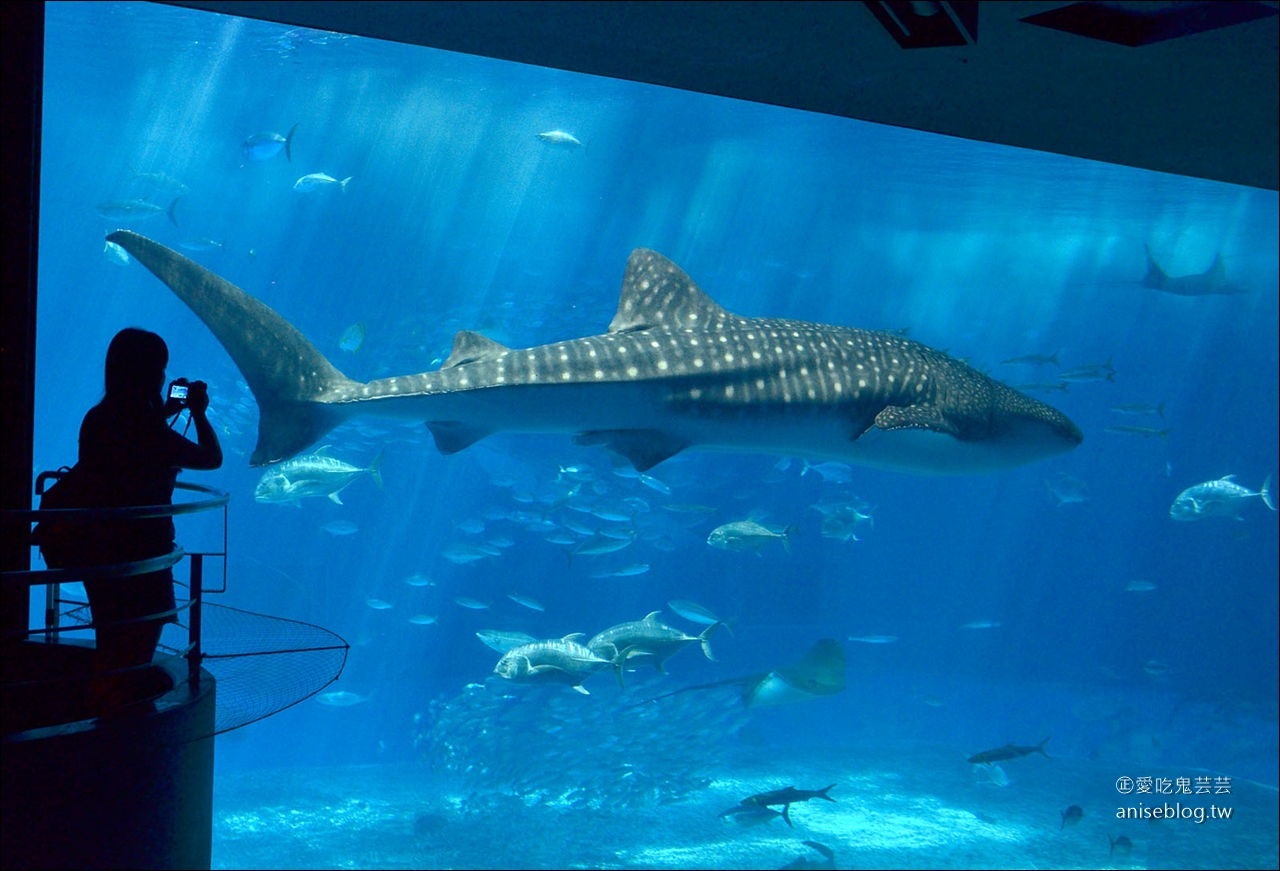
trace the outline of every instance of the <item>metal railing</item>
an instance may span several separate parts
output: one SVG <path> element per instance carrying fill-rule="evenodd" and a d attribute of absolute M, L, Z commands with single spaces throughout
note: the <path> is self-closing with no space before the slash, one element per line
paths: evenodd
<path fill-rule="evenodd" d="M 2 572 L 4 585 L 46 586 L 44 628 L 27 629 L 26 638 L 41 636 L 49 643 L 58 643 L 61 632 L 92 630 L 100 625 L 92 621 L 68 628 L 62 624 L 61 605 L 85 606 L 81 601 L 61 598 L 62 583 L 119 578 L 161 571 L 177 564 L 185 557 L 191 557 L 188 602 L 169 612 L 147 615 L 132 621 L 115 622 L 111 625 L 165 619 L 184 610 L 189 610 L 187 646 L 178 649 L 177 655 L 186 658 L 188 679 L 194 692 L 198 689 L 201 658 L 201 602 L 204 593 L 226 592 L 227 508 L 230 497 L 226 491 L 189 482 L 176 482 L 175 489 L 203 495 L 208 498 L 171 504 L 120 508 L 85 508 L 4 510 L 3 517 L 5 524 L 21 522 L 33 523 L 57 520 L 85 523 L 107 520 L 135 520 L 186 515 L 222 508 L 222 551 L 187 552 L 179 545 L 166 555 L 110 565 Z M 204 585 L 204 557 L 221 557 L 223 561 L 222 588 L 205 590 Z M 45 471 L 37 477 L 35 495 L 43 495 L 47 480 L 60 478 L 65 473 Z"/>

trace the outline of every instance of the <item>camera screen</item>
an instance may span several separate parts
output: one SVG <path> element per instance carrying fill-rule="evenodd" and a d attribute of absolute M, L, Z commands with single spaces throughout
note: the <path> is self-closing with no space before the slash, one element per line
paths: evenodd
<path fill-rule="evenodd" d="M 186 400 L 188 395 L 188 387 L 181 385 L 173 385 L 170 390 L 169 397 L 172 399 Z"/>

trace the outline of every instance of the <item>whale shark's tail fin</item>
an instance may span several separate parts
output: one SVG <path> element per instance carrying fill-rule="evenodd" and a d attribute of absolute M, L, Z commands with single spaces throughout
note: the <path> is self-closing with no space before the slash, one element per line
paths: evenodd
<path fill-rule="evenodd" d="M 343 405 L 335 404 L 359 385 L 337 370 L 320 351 L 278 313 L 229 282 L 169 248 L 133 232 L 118 230 L 106 238 L 121 246 L 161 280 L 207 325 L 231 356 L 255 396 L 259 409 L 258 440 L 250 461 L 254 467 L 285 460 L 305 449 L 344 419 Z"/>

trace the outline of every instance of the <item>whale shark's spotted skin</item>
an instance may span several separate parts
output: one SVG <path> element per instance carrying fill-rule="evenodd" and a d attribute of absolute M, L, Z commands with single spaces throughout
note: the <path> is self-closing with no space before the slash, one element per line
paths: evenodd
<path fill-rule="evenodd" d="M 1007 468 L 1070 450 L 1081 442 L 1080 430 L 1061 412 L 987 377 L 948 355 L 893 334 L 780 319 L 742 317 L 729 313 L 699 289 L 681 269 L 658 253 L 638 248 L 628 260 L 618 311 L 605 334 L 514 350 L 468 330 L 459 333 L 441 370 L 359 383 L 342 376 L 300 333 L 266 306 L 181 255 L 133 233 L 119 231 L 109 236 L 155 273 L 206 322 L 235 359 L 259 402 L 261 419 L 253 465 L 279 461 L 301 451 L 342 420 L 359 413 L 425 420 L 442 452 L 453 453 L 496 431 L 571 432 L 581 444 L 601 444 L 623 455 L 642 471 L 688 447 L 780 453 L 928 473 L 968 473 Z"/>

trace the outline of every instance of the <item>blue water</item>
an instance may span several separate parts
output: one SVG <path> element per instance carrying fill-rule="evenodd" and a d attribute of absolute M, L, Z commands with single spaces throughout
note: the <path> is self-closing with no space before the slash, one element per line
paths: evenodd
<path fill-rule="evenodd" d="M 347 708 L 307 702 L 219 740 L 214 864 L 294 867 L 302 838 L 308 865 L 448 864 L 779 865 L 806 849 L 779 823 L 734 833 L 733 849 L 690 833 L 743 795 L 791 783 L 814 789 L 844 776 L 843 804 L 796 807 L 797 822 L 856 808 L 866 829 L 808 830 L 846 856 L 897 826 L 890 809 L 931 790 L 990 830 L 992 850 L 955 853 L 956 816 L 921 810 L 911 851 L 858 856 L 858 864 L 1086 866 L 1108 860 L 1106 835 L 1132 832 L 1131 865 L 1277 864 L 1277 516 L 1254 498 L 1241 519 L 1174 523 L 1167 510 L 1182 489 L 1229 474 L 1253 491 L 1278 470 L 1278 194 L 617 81 L 139 3 L 48 3 L 41 179 L 36 470 L 73 462 L 80 417 L 100 396 L 104 350 L 117 329 L 134 324 L 161 332 L 171 347 L 170 375 L 208 380 L 227 462 L 219 472 L 183 476 L 231 492 L 227 605 L 325 625 L 353 643 L 339 688 L 367 699 Z M 461 328 L 521 347 L 603 332 L 613 315 L 626 256 L 638 246 L 665 253 L 730 312 L 898 330 L 1013 383 L 1053 381 L 1055 369 L 999 361 L 1055 351 L 1063 368 L 1111 360 L 1115 378 L 1037 395 L 1069 414 L 1086 434 L 1079 449 L 1050 461 L 985 477 L 934 478 L 855 468 L 844 485 L 778 457 L 686 452 L 650 470 L 671 495 L 612 473 L 608 453 L 554 436 L 496 435 L 454 456 L 440 456 L 424 427 L 363 417 L 324 437 L 334 456 L 367 467 L 381 451 L 382 490 L 364 475 L 333 501 L 309 498 L 299 507 L 254 502 L 256 405 L 229 357 L 201 322 L 143 267 L 109 262 L 98 203 L 147 197 L 165 210 L 173 198 L 133 173 L 164 173 L 188 187 L 173 210 L 125 226 L 173 247 L 207 238 L 219 246 L 185 253 L 280 311 L 353 379 L 436 369 Z M 668 599 L 692 599 L 737 622 L 715 638 L 716 663 L 691 648 L 636 679 L 650 694 L 786 665 L 820 637 L 896 635 L 893 644 L 847 643 L 849 691 L 835 697 L 744 714 L 746 725 L 708 725 L 698 736 L 724 750 L 706 788 L 670 806 L 611 806 L 618 839 L 645 839 L 648 851 L 596 855 L 600 831 L 560 832 L 522 854 L 483 835 L 506 799 L 535 814 L 546 801 L 475 771 L 466 787 L 497 798 L 464 808 L 430 731 L 471 684 L 485 681 L 498 657 L 473 634 L 489 627 L 551 637 L 597 630 L 659 610 L 677 626 Z M 1256 816 L 1215 826 L 1108 824 L 1118 775 L 1197 776 L 1233 777 L 1235 803 Z M 644 499 L 643 536 L 615 555 L 569 558 L 518 510 L 564 523 L 572 466 L 609 497 Z M 1146 244 L 1170 275 L 1205 272 L 1217 253 L 1246 295 L 1181 298 L 1142 287 Z M 522 701 L 532 724 L 574 702 L 589 737 L 622 722 L 619 693 L 605 674 L 586 682 L 592 696 Z M 756 556 L 706 546 L 712 527 L 751 516 L 798 529 L 788 553 L 774 543 Z M 871 506 L 875 522 L 855 543 L 822 536 L 817 501 L 855 496 Z M 1050 737 L 1050 755 L 1006 763 L 1010 784 L 998 787 L 964 763 L 976 751 Z M 393 807 L 372 829 L 306 791 L 348 782 L 370 791 L 356 808 Z M 448 857 L 403 833 L 424 801 L 451 821 Z M 246 160 L 240 145 L 253 132 L 286 133 L 297 123 L 291 159 Z M 1087 807 L 1078 852 L 1043 851 L 1070 803 Z M 514 543 L 473 564 L 449 562 L 446 548 L 501 537 Z M 1088 501 L 1058 506 L 1046 483 L 1079 479 Z M 304 194 L 291 189 L 298 177 L 321 171 L 350 183 Z M 1126 417 L 1108 409 L 1124 403 L 1164 404 L 1164 416 Z M 404 853 L 366 836 L 398 818 Z M 484 751 L 519 766 L 519 721 L 509 742 Z M 1107 433 L 1116 423 L 1168 429 L 1167 437 Z M 592 572 L 640 562 L 647 573 L 599 579 Z M 543 143 L 538 132 L 571 131 L 583 147 Z M 355 323 L 366 329 L 358 351 L 338 346 Z M 195 548 L 210 531 L 179 526 L 180 540 Z M 459 608 L 458 595 L 493 603 L 488 611 Z M 762 832 L 791 840 L 752 852 Z M 419 806 L 394 804 L 406 779 Z M 667 511 L 678 504 L 712 507 L 714 515 Z M 538 599 L 544 613 L 514 603 L 511 592 Z M 287 822 L 290 803 L 314 828 Z M 573 816 L 549 812 L 538 832 Z M 657 767 L 653 748 L 630 763 Z"/>

